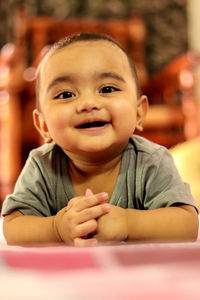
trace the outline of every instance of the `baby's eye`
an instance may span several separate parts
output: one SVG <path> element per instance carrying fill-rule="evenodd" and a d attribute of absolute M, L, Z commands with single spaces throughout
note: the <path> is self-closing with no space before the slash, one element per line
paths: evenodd
<path fill-rule="evenodd" d="M 65 92 L 60 93 L 53 98 L 56 99 L 62 99 L 71 98 L 75 96 L 75 94 L 71 92 L 67 91 L 63 91 Z"/>
<path fill-rule="evenodd" d="M 100 93 L 112 93 L 117 91 L 120 90 L 116 88 L 111 86 L 107 86 L 103 87 L 100 91 Z"/>

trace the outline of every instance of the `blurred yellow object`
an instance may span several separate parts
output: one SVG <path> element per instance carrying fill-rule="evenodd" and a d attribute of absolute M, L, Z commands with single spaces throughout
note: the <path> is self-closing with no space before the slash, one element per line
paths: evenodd
<path fill-rule="evenodd" d="M 196 138 L 177 145 L 174 147 L 170 149 L 170 151 L 173 157 L 178 170 L 184 181 L 189 183 L 191 188 L 192 193 L 200 209 L 200 137 Z"/>

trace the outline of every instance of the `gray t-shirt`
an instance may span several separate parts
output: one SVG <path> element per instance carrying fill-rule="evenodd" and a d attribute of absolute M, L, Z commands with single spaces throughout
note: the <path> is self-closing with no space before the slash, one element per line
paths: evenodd
<path fill-rule="evenodd" d="M 193 206 L 198 210 L 197 205 L 191 194 L 189 185 L 183 182 L 175 166 L 171 155 L 167 149 L 138 136 L 134 136 L 130 139 L 129 143 L 123 152 L 120 170 L 116 184 L 113 193 L 109 202 L 114 205 L 126 208 L 132 208 L 145 210 L 152 209 L 180 204 L 188 204 Z M 54 215 L 61 209 L 67 205 L 69 200 L 76 196 L 70 178 L 68 171 L 68 157 L 55 143 L 46 144 L 30 152 L 29 157 L 19 177 L 13 194 L 7 196 L 2 208 L 2 215 L 10 214 L 13 210 L 18 210 L 25 215 L 49 216 Z"/>

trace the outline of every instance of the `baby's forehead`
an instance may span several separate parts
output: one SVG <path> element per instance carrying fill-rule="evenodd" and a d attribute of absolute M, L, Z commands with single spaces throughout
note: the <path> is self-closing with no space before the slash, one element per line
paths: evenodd
<path fill-rule="evenodd" d="M 46 55 L 40 65 L 38 69 L 39 69 L 38 74 L 40 73 L 40 80 L 42 76 L 43 78 L 43 74 L 46 74 L 47 69 L 51 68 L 51 65 L 52 59 L 61 53 L 66 53 L 63 55 L 67 56 L 69 52 L 70 54 L 75 52 L 73 52 L 75 49 L 76 54 L 78 55 L 82 53 L 83 49 L 87 51 L 88 49 L 88 58 L 90 58 L 90 50 L 91 50 L 98 53 L 105 50 L 106 52 L 106 56 L 109 57 L 109 60 L 112 60 L 114 53 L 116 58 L 117 55 L 118 60 L 122 60 L 128 62 L 127 66 L 130 67 L 126 53 L 116 44 L 113 42 L 109 40 L 99 39 L 101 40 L 85 40 L 75 41 L 69 44 L 65 44 L 61 46 L 53 47 L 50 50 Z"/>

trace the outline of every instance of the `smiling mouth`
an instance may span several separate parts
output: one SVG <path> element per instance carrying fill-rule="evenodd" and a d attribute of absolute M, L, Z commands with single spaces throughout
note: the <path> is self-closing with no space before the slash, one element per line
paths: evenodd
<path fill-rule="evenodd" d="M 80 125 L 76 128 L 81 129 L 96 128 L 100 128 L 108 124 L 107 122 L 101 121 L 96 121 L 92 122 L 88 122 Z"/>

